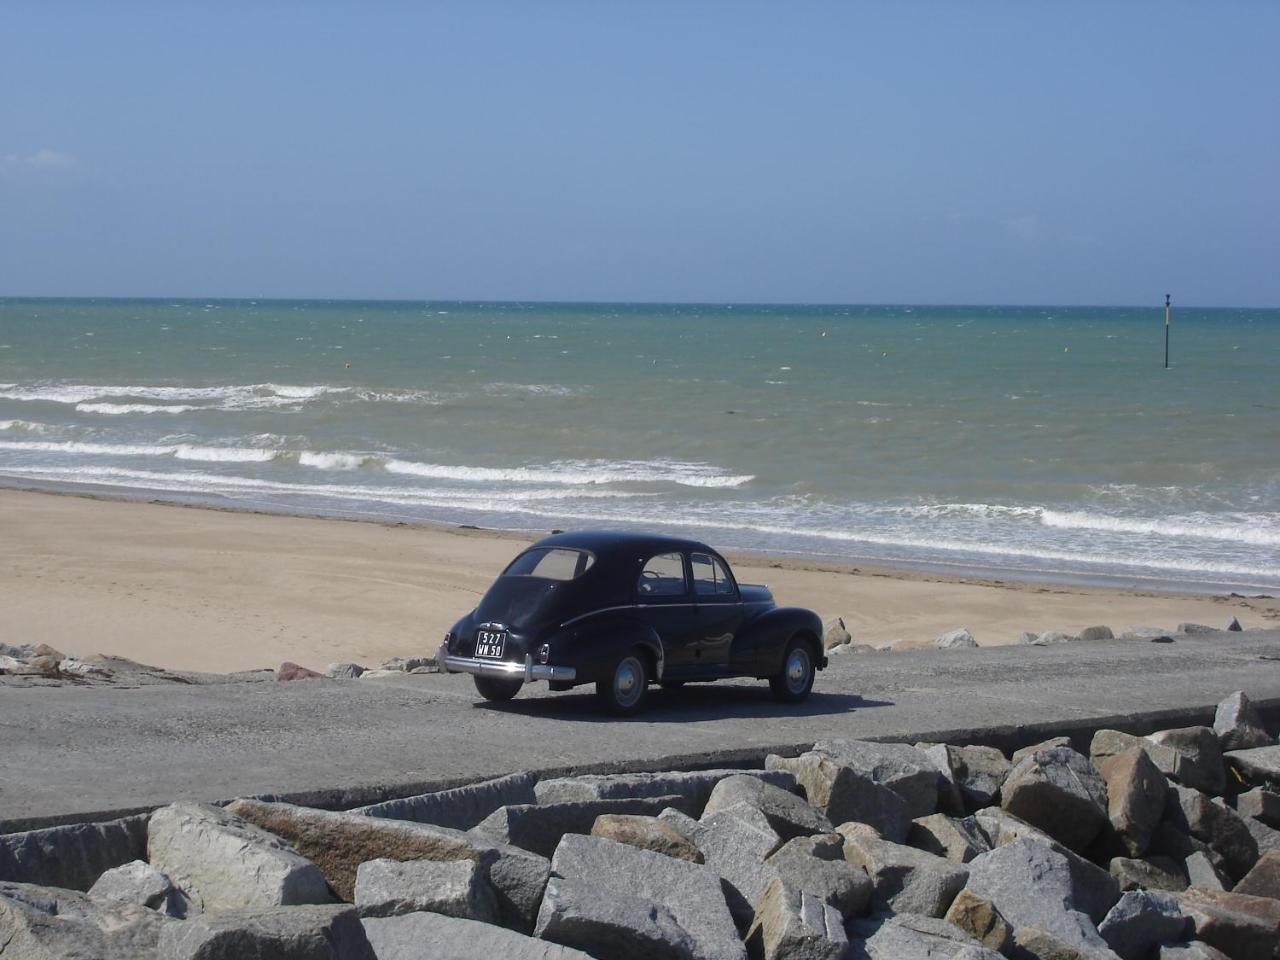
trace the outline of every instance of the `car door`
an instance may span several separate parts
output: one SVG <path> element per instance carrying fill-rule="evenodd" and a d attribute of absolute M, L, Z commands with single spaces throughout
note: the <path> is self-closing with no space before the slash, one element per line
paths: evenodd
<path fill-rule="evenodd" d="M 713 674 L 726 673 L 729 667 L 732 643 L 744 620 L 744 611 L 736 584 L 722 559 L 709 553 L 693 552 L 690 556 L 690 565 L 697 615 L 697 637 L 695 645 L 694 658 L 698 671 Z"/>
<path fill-rule="evenodd" d="M 641 565 L 635 588 L 638 612 L 662 640 L 665 660 L 664 677 L 689 672 L 694 662 L 694 648 L 698 635 L 698 621 L 689 586 L 689 578 L 684 554 L 677 551 L 668 551 L 647 557 Z"/>

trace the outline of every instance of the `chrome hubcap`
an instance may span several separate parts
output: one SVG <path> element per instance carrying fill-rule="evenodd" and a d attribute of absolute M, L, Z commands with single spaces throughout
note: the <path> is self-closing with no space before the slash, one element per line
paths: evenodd
<path fill-rule="evenodd" d="M 793 692 L 801 692 L 807 683 L 810 670 L 810 661 L 807 651 L 799 647 L 792 651 L 788 658 L 785 671 L 787 686 Z"/>
<path fill-rule="evenodd" d="M 615 673 L 614 684 L 615 697 L 619 704 L 626 706 L 630 706 L 638 700 L 644 689 L 643 679 L 644 675 L 643 667 L 635 657 L 628 657 L 619 664 Z"/>

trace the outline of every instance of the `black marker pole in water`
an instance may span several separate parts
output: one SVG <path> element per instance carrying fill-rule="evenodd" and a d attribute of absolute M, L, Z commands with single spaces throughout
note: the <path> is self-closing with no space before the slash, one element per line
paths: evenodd
<path fill-rule="evenodd" d="M 1170 318 L 1170 295 L 1166 294 L 1164 326 L 1165 342 L 1165 360 L 1164 365 L 1165 369 L 1169 369 L 1169 340 Z"/>

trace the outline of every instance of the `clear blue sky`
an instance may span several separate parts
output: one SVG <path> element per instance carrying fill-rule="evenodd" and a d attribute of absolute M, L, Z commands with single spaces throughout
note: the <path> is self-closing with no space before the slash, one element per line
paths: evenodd
<path fill-rule="evenodd" d="M 1181 304 L 1280 306 L 1280 3 L 755 3 L 751 2 L 113 3 L 7 2 L 0 6 L 0 295 L 85 295 L 963 303 L 1153 303 L 1168 289 Z"/>

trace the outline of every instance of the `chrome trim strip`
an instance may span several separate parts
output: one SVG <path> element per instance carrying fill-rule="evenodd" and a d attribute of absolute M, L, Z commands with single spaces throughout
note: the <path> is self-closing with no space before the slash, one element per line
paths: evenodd
<path fill-rule="evenodd" d="M 630 604 L 607 607 L 585 613 L 560 623 L 560 628 L 565 628 L 593 616 L 604 613 L 624 610 L 696 607 L 709 605 L 694 603 L 656 603 Z"/>
<path fill-rule="evenodd" d="M 497 661 L 450 655 L 443 652 L 437 657 L 437 663 L 443 672 L 502 677 L 506 679 L 521 679 L 526 683 L 538 680 L 559 681 L 572 681 L 576 679 L 576 669 L 571 667 L 556 666 L 534 663 L 531 656 L 527 655 L 524 662 Z"/>

